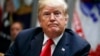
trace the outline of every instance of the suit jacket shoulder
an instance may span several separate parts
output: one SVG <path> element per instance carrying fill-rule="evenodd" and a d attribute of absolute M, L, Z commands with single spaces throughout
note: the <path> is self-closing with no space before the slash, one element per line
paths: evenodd
<path fill-rule="evenodd" d="M 86 55 L 87 56 L 89 52 L 90 48 L 90 44 L 82 37 L 79 36 L 71 30 L 69 29 L 67 29 L 66 32 L 66 34 L 70 35 L 69 36 L 69 38 L 70 42 L 69 40 L 70 45 L 69 43 L 70 47 L 70 51 L 72 56 L 83 56 L 81 55 L 85 56 Z"/>
<path fill-rule="evenodd" d="M 35 28 L 33 29 L 32 27 L 31 29 L 27 29 L 20 32 L 16 38 L 16 39 L 13 46 L 7 51 L 5 56 L 10 56 L 8 55 L 13 56 L 29 56 L 31 52 L 31 47 L 32 43 L 31 45 L 32 41 L 35 39 L 35 35 L 36 36 L 42 32 L 42 29 L 40 28 Z"/>

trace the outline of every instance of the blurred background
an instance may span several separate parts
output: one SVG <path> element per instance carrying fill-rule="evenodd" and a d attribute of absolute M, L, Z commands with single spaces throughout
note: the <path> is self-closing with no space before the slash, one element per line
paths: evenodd
<path fill-rule="evenodd" d="M 0 55 L 4 55 L 4 54 L 7 50 L 13 43 L 16 36 L 21 30 L 29 28 L 33 28 L 39 26 L 39 24 L 37 20 L 37 14 L 38 4 L 38 0 L 0 0 Z M 66 2 L 67 2 L 69 6 L 68 10 L 69 16 L 69 21 L 67 26 L 65 27 L 70 28 L 73 30 L 80 36 L 86 40 L 91 44 L 91 49 L 89 55 L 90 56 L 100 56 L 100 0 L 66 0 Z"/>

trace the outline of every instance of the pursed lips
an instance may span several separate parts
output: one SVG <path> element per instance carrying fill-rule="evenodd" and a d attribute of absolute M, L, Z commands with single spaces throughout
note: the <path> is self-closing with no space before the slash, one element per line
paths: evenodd
<path fill-rule="evenodd" d="M 57 24 L 50 24 L 47 26 L 52 27 L 57 27 L 59 25 Z"/>

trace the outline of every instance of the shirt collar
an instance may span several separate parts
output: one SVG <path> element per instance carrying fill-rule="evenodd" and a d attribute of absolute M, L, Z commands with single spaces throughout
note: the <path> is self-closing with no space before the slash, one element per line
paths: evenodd
<path fill-rule="evenodd" d="M 61 35 L 57 37 L 52 39 L 53 40 L 55 45 L 57 45 L 59 41 L 63 35 L 63 32 Z M 45 44 L 49 38 L 48 37 L 44 32 L 44 38 L 43 45 L 45 45 Z"/>

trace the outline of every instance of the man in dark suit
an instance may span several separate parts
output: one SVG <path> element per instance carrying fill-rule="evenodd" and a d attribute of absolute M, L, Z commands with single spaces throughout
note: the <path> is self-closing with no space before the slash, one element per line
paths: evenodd
<path fill-rule="evenodd" d="M 68 9 L 67 4 L 64 0 L 39 0 L 39 7 L 38 14 L 39 22 L 41 27 L 40 27 L 33 29 L 28 29 L 21 32 L 20 32 L 15 41 L 15 42 L 11 48 L 6 52 L 5 56 L 87 56 L 90 49 L 90 46 L 88 42 L 87 42 L 76 34 L 71 30 L 69 29 L 65 29 L 66 27 L 66 25 L 68 21 L 68 14 L 66 10 Z"/>

